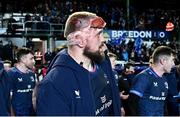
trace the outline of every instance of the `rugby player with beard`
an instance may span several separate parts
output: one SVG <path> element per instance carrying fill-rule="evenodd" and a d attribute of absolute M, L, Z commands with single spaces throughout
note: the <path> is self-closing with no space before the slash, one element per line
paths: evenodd
<path fill-rule="evenodd" d="M 103 33 L 103 29 L 106 24 L 104 20 L 100 17 L 93 13 L 87 12 L 75 12 L 67 19 L 64 32 L 64 35 L 67 39 L 67 44 L 68 48 L 63 50 L 58 53 L 52 61 L 48 69 L 47 74 L 43 80 L 39 85 L 37 89 L 37 115 L 40 116 L 96 116 L 116 116 L 120 115 L 120 102 L 118 93 L 118 89 L 115 83 L 115 79 L 114 77 L 109 59 L 105 53 L 106 47 L 104 43 Z"/>

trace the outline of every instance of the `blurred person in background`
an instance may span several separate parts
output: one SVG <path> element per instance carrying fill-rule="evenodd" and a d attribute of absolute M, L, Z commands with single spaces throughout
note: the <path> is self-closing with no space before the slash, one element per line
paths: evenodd
<path fill-rule="evenodd" d="M 122 78 L 121 76 L 122 80 L 126 81 L 129 86 L 130 87 L 131 87 L 132 81 L 135 76 L 135 70 L 134 63 L 130 62 L 128 62 L 124 65 L 124 69 L 122 73 Z"/>
<path fill-rule="evenodd" d="M 68 43 L 67 49 L 62 50 L 55 56 L 50 65 L 47 73 L 45 77 L 42 81 L 38 86 L 37 91 L 37 116 L 60 116 L 64 115 L 69 116 L 119 116 L 121 112 L 120 111 L 120 103 L 118 89 L 116 85 L 110 62 L 105 50 L 106 47 L 104 43 L 103 30 L 106 24 L 104 20 L 100 17 L 93 13 L 87 12 L 76 12 L 71 14 L 67 20 L 65 26 L 64 35 L 67 39 Z"/>
<path fill-rule="evenodd" d="M 17 62 L 15 66 L 7 72 L 12 81 L 12 91 L 11 95 L 12 113 L 10 114 L 17 116 L 30 116 L 34 115 L 34 111 L 32 101 L 32 95 L 35 85 L 35 75 L 33 71 L 32 70 L 34 66 L 35 62 L 34 59 L 34 55 L 32 51 L 26 48 L 21 48 L 17 53 Z"/>
<path fill-rule="evenodd" d="M 12 62 L 8 60 L 5 60 L 3 66 L 4 64 L 4 68 L 7 72 L 8 71 L 12 68 L 11 67 Z"/>
<path fill-rule="evenodd" d="M 113 53 L 109 52 L 108 54 L 111 64 L 115 78 L 116 84 L 118 87 L 126 86 L 127 85 L 123 82 L 120 82 L 119 84 L 120 78 L 120 77 L 118 73 L 115 68 L 117 57 L 118 56 Z M 126 91 L 122 90 L 119 90 L 119 94 L 120 98 L 122 101 L 127 99 L 129 95 L 127 93 L 125 96 L 124 92 Z M 122 105 L 121 110 L 121 115 L 124 116 L 125 116 L 125 112 L 124 107 L 122 104 L 121 107 Z"/>
<path fill-rule="evenodd" d="M 114 53 L 109 52 L 108 54 L 111 64 L 113 71 L 113 72 L 115 76 L 116 85 L 118 86 L 119 76 L 118 72 L 115 70 L 116 61 L 117 57 Z"/>
<path fill-rule="evenodd" d="M 132 83 L 133 78 L 134 80 L 135 75 L 135 71 L 134 64 L 131 62 L 127 62 L 124 66 L 124 68 L 122 72 L 121 77 L 119 79 L 119 89 L 122 93 L 123 92 L 124 95 L 128 95 L 129 98 L 129 93 Z M 129 103 L 129 99 L 127 98 L 123 99 L 125 98 L 122 98 L 122 105 L 124 108 L 126 117 L 127 116 L 129 116 L 129 112 L 132 111 L 129 109 L 132 109 L 128 107 L 132 105 Z"/>
<path fill-rule="evenodd" d="M 9 78 L 5 69 L 4 68 L 3 63 L 0 57 L 0 116 L 10 116 L 10 84 L 11 80 Z"/>
<path fill-rule="evenodd" d="M 167 80 L 169 88 L 168 89 L 168 94 L 166 100 L 166 112 L 167 110 L 166 114 L 169 116 L 178 116 L 180 115 L 179 111 L 179 107 L 178 98 L 175 97 L 179 94 L 180 89 L 179 91 L 180 85 L 179 86 L 180 78 L 180 73 L 178 69 L 179 69 L 180 69 L 179 66 L 180 68 L 180 65 L 176 65 L 178 66 L 174 66 L 170 73 L 168 73 L 164 74 L 164 76 Z"/>

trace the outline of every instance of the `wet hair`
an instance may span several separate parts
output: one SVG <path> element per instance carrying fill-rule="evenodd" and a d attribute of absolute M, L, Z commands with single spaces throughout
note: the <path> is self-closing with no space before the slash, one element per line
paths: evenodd
<path fill-rule="evenodd" d="M 175 51 L 169 47 L 167 46 L 158 46 L 154 51 L 152 54 L 152 59 L 153 63 L 158 63 L 160 58 L 163 56 L 170 56 L 175 54 Z"/>
<path fill-rule="evenodd" d="M 20 62 L 22 57 L 25 55 L 30 54 L 34 55 L 33 51 L 32 51 L 29 49 L 24 47 L 20 49 L 19 50 L 16 55 L 17 61 L 18 62 Z"/>

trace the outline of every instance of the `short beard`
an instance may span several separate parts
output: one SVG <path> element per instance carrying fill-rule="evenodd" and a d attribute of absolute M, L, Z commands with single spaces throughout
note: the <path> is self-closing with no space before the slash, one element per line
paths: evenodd
<path fill-rule="evenodd" d="M 86 47 L 83 53 L 84 55 L 88 57 L 88 58 L 92 60 L 92 62 L 94 62 L 98 64 L 99 64 L 105 59 L 105 55 L 102 51 L 101 53 L 100 50 L 99 50 L 95 52 L 90 52 L 88 48 Z"/>

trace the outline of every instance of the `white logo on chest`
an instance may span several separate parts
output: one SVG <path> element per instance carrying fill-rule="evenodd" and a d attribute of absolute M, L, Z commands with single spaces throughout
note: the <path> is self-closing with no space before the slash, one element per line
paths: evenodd
<path fill-rule="evenodd" d="M 18 78 L 18 81 L 21 82 L 23 81 L 22 78 Z"/>
<path fill-rule="evenodd" d="M 166 81 L 164 84 L 166 89 L 168 89 L 168 83 Z"/>
<path fill-rule="evenodd" d="M 106 102 L 106 96 L 104 95 L 103 97 L 99 97 L 101 98 L 101 102 L 104 103 Z"/>
<path fill-rule="evenodd" d="M 80 98 L 80 91 L 79 90 L 75 90 L 75 92 L 76 98 Z"/>
<path fill-rule="evenodd" d="M 31 85 L 28 85 L 28 88 L 31 88 Z"/>
<path fill-rule="evenodd" d="M 153 82 L 154 87 L 158 87 L 158 83 L 157 82 Z"/>
<path fill-rule="evenodd" d="M 165 96 L 165 92 L 162 92 L 161 95 L 164 96 Z"/>
<path fill-rule="evenodd" d="M 34 82 L 35 81 L 33 76 L 30 77 L 32 82 Z"/>

